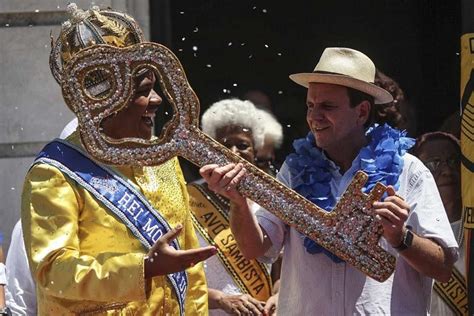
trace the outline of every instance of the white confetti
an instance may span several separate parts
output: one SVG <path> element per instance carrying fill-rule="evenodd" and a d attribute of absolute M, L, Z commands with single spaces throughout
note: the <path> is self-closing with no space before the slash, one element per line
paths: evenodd
<path fill-rule="evenodd" d="M 197 46 L 193 46 L 192 49 L 194 51 L 198 51 L 198 47 Z"/>
<path fill-rule="evenodd" d="M 199 31 L 198 27 L 195 27 L 193 31 L 195 33 L 197 33 Z"/>
<path fill-rule="evenodd" d="M 208 68 L 211 68 L 213 66 L 210 64 L 206 64 L 207 69 Z"/>
<path fill-rule="evenodd" d="M 236 83 L 234 83 L 233 86 L 236 87 L 239 85 Z"/>

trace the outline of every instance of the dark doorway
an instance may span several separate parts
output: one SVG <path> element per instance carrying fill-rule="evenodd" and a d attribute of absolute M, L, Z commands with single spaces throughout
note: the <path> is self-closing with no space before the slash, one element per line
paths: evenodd
<path fill-rule="evenodd" d="M 190 82 L 200 99 L 203 110 L 213 102 L 230 96 L 241 97 L 248 89 L 259 89 L 270 96 L 274 111 L 284 127 L 286 141 L 281 156 L 291 149 L 291 139 L 304 135 L 307 131 L 304 119 L 305 107 L 305 90 L 289 80 L 287 75 L 297 72 L 312 71 L 323 49 L 329 46 L 343 46 L 358 49 L 370 56 L 378 68 L 398 81 L 411 103 L 416 107 L 417 121 L 417 134 L 437 129 L 445 118 L 459 108 L 459 39 L 461 32 L 461 13 L 460 2 L 445 0 L 431 1 L 427 0 L 319 1 L 232 1 L 228 0 L 178 1 L 151 1 L 152 40 L 163 43 L 171 48 L 182 62 Z"/>

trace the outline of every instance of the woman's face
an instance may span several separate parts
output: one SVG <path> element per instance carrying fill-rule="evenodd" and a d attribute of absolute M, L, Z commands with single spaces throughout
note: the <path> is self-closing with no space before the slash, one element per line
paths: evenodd
<path fill-rule="evenodd" d="M 459 211 L 461 210 L 450 210 L 450 208 L 446 207 L 449 202 L 457 201 L 460 197 L 460 187 L 461 183 L 460 178 L 460 148 L 453 142 L 447 139 L 433 139 L 425 142 L 420 148 L 418 156 L 421 161 L 426 165 L 433 175 L 440 193 L 450 220 L 458 216 L 455 214 L 449 214 L 455 211 Z"/>
<path fill-rule="evenodd" d="M 249 129 L 234 125 L 229 125 L 216 129 L 216 140 L 236 154 L 253 164 L 255 160 L 255 151 L 252 134 L 252 131 Z"/>
<path fill-rule="evenodd" d="M 135 78 L 135 87 L 136 91 L 126 107 L 116 114 L 105 119 L 102 124 L 105 134 L 115 139 L 128 138 L 141 138 L 147 140 L 151 138 L 153 130 L 155 113 L 158 107 L 162 102 L 162 98 L 153 90 L 156 80 L 156 76 L 151 70 Z"/>

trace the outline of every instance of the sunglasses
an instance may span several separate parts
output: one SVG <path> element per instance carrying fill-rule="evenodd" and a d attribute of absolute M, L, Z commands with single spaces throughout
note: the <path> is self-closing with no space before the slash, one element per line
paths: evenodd
<path fill-rule="evenodd" d="M 426 161 L 424 163 L 427 168 L 433 173 L 437 172 L 441 167 L 444 162 L 450 169 L 454 170 L 459 168 L 460 166 L 460 159 L 457 157 L 451 157 L 453 158 L 443 159 L 437 159 Z"/>

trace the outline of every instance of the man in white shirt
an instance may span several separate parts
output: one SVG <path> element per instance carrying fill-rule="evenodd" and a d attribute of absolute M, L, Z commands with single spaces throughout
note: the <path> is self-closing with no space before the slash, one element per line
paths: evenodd
<path fill-rule="evenodd" d="M 430 295 L 433 279 L 448 281 L 453 264 L 457 258 L 457 244 L 452 232 L 433 178 L 427 168 L 416 158 L 406 152 L 414 142 L 404 134 L 387 126 L 370 126 L 374 105 L 391 102 L 393 97 L 385 90 L 374 85 L 375 65 L 367 56 L 356 50 L 345 48 L 326 48 L 313 72 L 290 75 L 293 81 L 307 88 L 307 122 L 311 131 L 306 138 L 295 141 L 295 153 L 288 157 L 278 175 L 278 179 L 327 211 L 332 209 L 358 170 L 367 172 L 370 178 L 364 188 L 368 192 L 378 181 L 388 186 L 386 197 L 372 206 L 384 229 L 379 245 L 398 257 L 395 271 L 389 279 L 381 283 L 372 279 L 284 223 L 272 213 L 262 209 L 254 216 L 245 201 L 235 188 L 246 172 L 240 164 L 223 166 L 212 165 L 204 166 L 200 171 L 213 190 L 228 197 L 232 201 L 231 214 L 231 227 L 240 248 L 247 258 L 272 259 L 284 248 L 278 315 L 342 315 L 365 314 L 416 315 L 429 314 Z"/>

